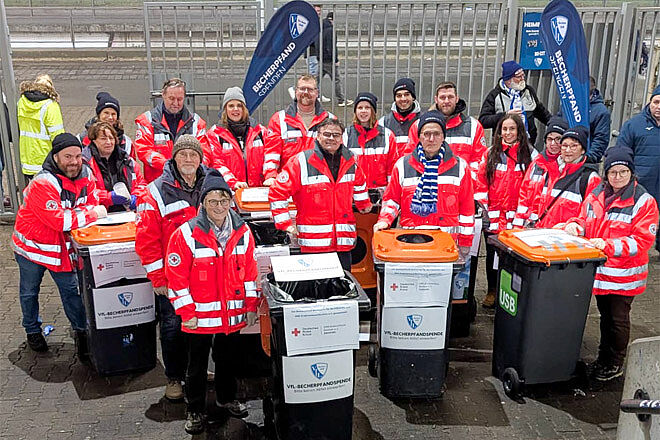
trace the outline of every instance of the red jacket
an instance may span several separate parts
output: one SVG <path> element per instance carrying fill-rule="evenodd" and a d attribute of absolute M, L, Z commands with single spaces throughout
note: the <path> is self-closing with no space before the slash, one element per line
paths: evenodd
<path fill-rule="evenodd" d="M 142 195 L 146 188 L 146 184 L 143 178 L 138 165 L 124 150 L 118 150 L 120 157 L 117 161 L 118 172 L 123 176 L 126 182 L 128 182 L 127 187 L 132 195 L 136 195 L 138 198 Z M 105 186 L 102 172 L 89 146 L 84 148 L 83 155 L 87 164 L 90 168 L 95 182 L 96 190 L 96 194 L 99 200 L 99 204 L 109 207 L 113 205 L 111 198 L 111 190 L 107 190 Z M 113 181 L 120 181 L 113 177 Z"/>
<path fill-rule="evenodd" d="M 475 183 L 475 200 L 480 203 L 488 214 L 490 224 L 487 231 L 491 233 L 498 233 L 504 230 L 512 229 L 520 192 L 520 189 L 526 169 L 513 158 L 517 158 L 518 144 L 508 147 L 503 143 L 504 150 L 500 155 L 494 175 L 492 183 L 488 183 L 486 175 L 486 166 L 489 153 L 492 147 L 485 151 L 479 166 Z M 528 146 L 531 151 L 533 161 L 538 154 L 536 150 Z"/>
<path fill-rule="evenodd" d="M 168 281 L 168 295 L 176 312 L 184 322 L 196 317 L 198 321 L 197 328 L 192 330 L 182 326 L 182 331 L 189 333 L 203 334 L 234 333 L 247 325 L 246 312 L 256 312 L 258 298 L 257 287 L 257 268 L 254 256 L 255 243 L 252 234 L 247 226 L 234 211 L 229 211 L 233 230 L 227 242 L 224 250 L 219 246 L 213 229 L 203 208 L 195 218 L 185 223 L 175 231 L 171 238 L 167 251 L 166 273 Z"/>
<path fill-rule="evenodd" d="M 359 168 L 361 168 L 365 175 L 368 189 L 387 186 L 397 154 L 395 137 L 390 129 L 377 125 L 370 130 L 361 135 L 358 130 L 363 128 L 352 125 L 344 131 L 343 140 L 344 145 L 352 152 L 356 159 Z"/>
<path fill-rule="evenodd" d="M 302 118 L 297 114 L 297 104 L 295 100 L 286 110 L 281 110 L 274 114 L 269 121 L 265 142 L 264 179 L 274 178 L 281 169 L 285 166 L 289 159 L 306 150 L 313 149 L 317 131 L 316 126 L 327 118 L 334 118 L 334 115 L 322 109 L 318 100 L 315 105 L 315 115 L 309 128 L 305 128 Z"/>
<path fill-rule="evenodd" d="M 453 239 L 461 246 L 471 246 L 474 234 L 474 217 L 475 209 L 472 179 L 466 162 L 462 159 L 454 156 L 451 149 L 447 147 L 442 161 L 438 168 L 438 195 L 437 212 L 425 217 L 419 216 L 411 212 L 410 207 L 416 188 L 424 171 L 424 167 L 413 154 L 408 154 L 396 162 L 391 179 L 384 194 L 382 206 L 378 221 L 384 221 L 390 226 L 400 213 L 400 226 L 406 228 L 438 228 L 451 234 Z"/>
<path fill-rule="evenodd" d="M 405 116 L 406 117 L 400 115 L 397 110 L 396 103 L 392 103 L 391 111 L 380 118 L 378 122 L 379 125 L 389 129 L 394 133 L 397 153 L 397 158 L 402 156 L 405 149 L 409 141 L 409 131 L 414 122 L 417 121 L 420 115 L 421 109 L 418 102 L 414 100 L 413 111 Z"/>
<path fill-rule="evenodd" d="M 483 128 L 480 122 L 475 118 L 467 116 L 462 113 L 467 106 L 461 98 L 456 107 L 455 114 L 447 118 L 445 142 L 449 145 L 455 155 L 465 160 L 469 165 L 473 179 L 475 179 L 480 161 L 487 147 Z M 408 143 L 400 156 L 408 154 L 419 144 L 418 129 L 419 121 L 417 120 L 410 128 L 408 136 Z"/>
<path fill-rule="evenodd" d="M 227 128 L 215 125 L 207 132 L 206 136 L 213 154 L 212 167 L 218 169 L 229 186 L 234 190 L 237 183 L 246 182 L 249 187 L 255 187 L 262 186 L 263 182 L 264 146 L 265 128 L 258 124 L 249 127 L 243 150 L 234 136 Z"/>
<path fill-rule="evenodd" d="M 654 244 L 657 232 L 658 216 L 658 206 L 653 197 L 636 181 L 626 188 L 621 196 L 612 202 L 609 208 L 605 206 L 604 184 L 599 185 L 594 191 L 587 196 L 581 207 L 579 217 L 568 220 L 578 222 L 584 229 L 584 238 L 602 238 L 607 242 L 604 252 L 608 258 L 605 264 L 597 268 L 593 291 L 597 295 L 615 294 L 627 296 L 638 295 L 645 290 L 648 271 L 648 252 Z"/>
<path fill-rule="evenodd" d="M 522 227 L 526 220 L 535 221 L 535 228 L 550 228 L 569 219 L 578 215 L 584 198 L 602 181 L 596 172 L 585 166 L 586 155 L 579 163 L 564 164 L 559 172 L 559 162 L 560 158 L 549 165 L 553 172 L 548 171 L 535 163 L 533 167 L 536 171 L 526 173 L 525 179 L 521 187 L 519 205 L 513 223 L 515 227 Z M 523 193 L 523 188 L 530 192 L 531 196 Z M 581 174 L 576 180 L 575 172 Z M 530 184 L 526 184 L 529 177 Z M 552 201 L 559 196 L 556 202 Z"/>
<path fill-rule="evenodd" d="M 125 131 L 119 129 L 115 126 L 119 139 L 119 146 L 130 156 L 134 159 L 136 159 L 135 149 L 133 148 L 133 144 L 131 138 L 123 132 Z M 85 125 L 85 131 L 79 134 L 78 137 L 82 144 L 83 148 L 90 145 L 91 141 L 88 137 L 88 130 L 94 123 L 98 122 L 98 117 L 95 117 L 87 121 Z"/>
<path fill-rule="evenodd" d="M 367 209 L 370 205 L 364 174 L 357 166 L 353 154 L 343 146 L 341 150 L 341 159 L 337 180 L 334 179 L 317 142 L 315 148 L 300 153 L 287 163 L 269 190 L 269 200 L 274 221 L 277 228 L 284 230 L 293 224 L 288 209 L 288 197 L 292 197 L 297 209 L 296 223 L 301 251 L 308 253 L 318 253 L 351 250 L 355 245 L 357 235 L 355 219 L 352 206 L 353 201 L 358 209 Z"/>
<path fill-rule="evenodd" d="M 50 153 L 47 157 L 41 170 L 27 186 L 24 193 L 24 200 L 17 213 L 12 240 L 12 249 L 18 254 L 33 262 L 56 272 L 73 272 L 75 258 L 67 232 L 86 226 L 98 219 L 97 215 L 91 208 L 99 203 L 96 197 L 94 181 L 88 168 L 85 164 L 78 179 L 72 180 L 61 174 Z"/>
<path fill-rule="evenodd" d="M 530 222 L 538 220 L 538 204 L 545 179 L 557 179 L 559 175 L 559 170 L 556 158 L 552 159 L 548 157 L 546 152 L 544 151 L 535 158 L 526 172 L 521 184 L 518 205 L 513 223 L 514 227 L 522 228 Z"/>
<path fill-rule="evenodd" d="M 201 189 L 206 172 L 206 168 L 202 166 L 198 170 L 198 176 L 193 190 L 185 190 L 180 183 L 180 178 L 175 177 L 177 173 L 171 160 L 166 163 L 162 176 L 149 185 L 137 207 L 136 236 L 135 243 L 136 251 L 146 272 L 149 279 L 154 287 L 162 287 L 167 285 L 167 280 L 164 268 L 164 258 L 170 237 L 179 226 L 196 216 Z"/>
<path fill-rule="evenodd" d="M 206 131 L 206 122 L 195 113 L 191 114 L 185 107 L 182 111 L 182 116 L 173 139 L 163 112 L 163 105 L 161 104 L 139 116 L 135 121 L 137 128 L 134 144 L 137 156 L 144 166 L 144 177 L 147 183 L 154 181 L 163 171 L 164 165 L 172 156 L 173 143 L 183 134 L 190 134 L 196 136 L 201 143 L 204 154 L 203 163 L 207 165 L 211 163 L 212 154 L 205 135 Z"/>

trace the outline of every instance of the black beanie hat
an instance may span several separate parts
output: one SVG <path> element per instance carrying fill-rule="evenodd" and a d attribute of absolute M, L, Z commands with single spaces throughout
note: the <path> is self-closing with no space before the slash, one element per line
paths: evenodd
<path fill-rule="evenodd" d="M 120 114 L 120 108 L 119 101 L 115 98 L 111 96 L 108 92 L 100 92 L 96 95 L 97 103 L 96 110 L 96 114 L 99 115 L 104 108 L 110 108 L 114 109 L 117 113 L 118 118 Z"/>
<path fill-rule="evenodd" d="M 423 126 L 428 123 L 437 123 L 441 126 L 444 136 L 446 136 L 446 120 L 444 116 L 441 112 L 436 110 L 432 110 L 425 113 L 421 115 L 419 119 L 418 128 L 418 136 L 420 135 Z"/>
<path fill-rule="evenodd" d="M 232 192 L 219 171 L 215 169 L 210 169 L 205 176 L 201 191 L 199 202 L 201 206 L 205 198 L 208 193 L 212 191 L 218 190 L 225 191 L 231 198 Z"/>
<path fill-rule="evenodd" d="M 401 90 L 405 90 L 409 91 L 414 99 L 416 99 L 415 84 L 412 78 L 405 77 L 397 80 L 393 88 L 393 95 L 396 96 L 396 93 Z"/>
<path fill-rule="evenodd" d="M 621 147 L 612 147 L 606 151 L 604 163 L 604 168 L 605 174 L 613 165 L 624 165 L 630 169 L 633 174 L 635 171 L 633 153 L 629 147 L 625 146 Z"/>
<path fill-rule="evenodd" d="M 567 122 L 561 117 L 556 116 L 552 116 L 546 125 L 546 129 L 545 133 L 544 138 L 548 136 L 551 133 L 557 133 L 563 136 L 565 132 L 569 127 Z"/>
<path fill-rule="evenodd" d="M 373 109 L 374 113 L 374 115 L 377 110 L 377 104 L 378 98 L 373 94 L 369 92 L 363 92 L 359 93 L 355 100 L 354 108 L 354 112 L 356 109 L 358 104 L 361 102 L 365 101 L 369 103 Z"/>
<path fill-rule="evenodd" d="M 562 136 L 561 141 L 563 142 L 564 139 L 571 138 L 577 140 L 582 146 L 584 151 L 586 152 L 588 148 L 589 142 L 589 133 L 587 128 L 581 125 L 580 125 L 567 129 Z"/>
<path fill-rule="evenodd" d="M 80 140 L 74 135 L 70 133 L 65 132 L 58 135 L 53 139 L 52 144 L 52 155 L 56 154 L 66 148 L 74 146 L 79 147 L 82 151 L 82 146 Z"/>

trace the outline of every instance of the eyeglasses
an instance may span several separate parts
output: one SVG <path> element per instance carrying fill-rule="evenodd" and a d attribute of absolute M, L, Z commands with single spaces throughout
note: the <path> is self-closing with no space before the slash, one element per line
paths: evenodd
<path fill-rule="evenodd" d="M 607 176 L 610 177 L 618 177 L 616 176 L 623 178 L 628 176 L 629 175 L 631 171 L 627 169 L 623 170 L 617 171 L 616 170 L 612 170 L 607 172 Z"/>
<path fill-rule="evenodd" d="M 565 144 L 561 144 L 561 149 L 573 151 L 583 147 L 578 143 L 574 143 L 570 144 L 566 143 Z"/>
<path fill-rule="evenodd" d="M 297 90 L 303 93 L 312 93 L 318 90 L 316 89 L 318 88 L 306 87 L 297 87 Z"/>
<path fill-rule="evenodd" d="M 525 76 L 524 70 L 523 72 L 522 70 L 520 71 L 515 73 L 514 76 L 514 77 L 519 78 L 524 78 Z"/>
<path fill-rule="evenodd" d="M 546 139 L 546 143 L 549 144 L 560 144 L 561 140 L 561 136 L 556 137 L 552 137 L 548 136 Z"/>
<path fill-rule="evenodd" d="M 430 139 L 434 137 L 437 138 L 444 134 L 441 132 L 443 131 L 428 131 L 421 133 L 421 136 L 426 139 Z"/>
<path fill-rule="evenodd" d="M 220 205 L 225 208 L 230 206 L 231 199 L 225 199 L 227 198 L 219 200 L 215 199 L 211 199 L 207 200 L 207 204 L 212 208 L 216 208 Z"/>
<path fill-rule="evenodd" d="M 342 138 L 342 133 L 323 132 L 319 134 L 324 138 L 329 140 L 333 139 L 337 139 L 338 140 Z"/>

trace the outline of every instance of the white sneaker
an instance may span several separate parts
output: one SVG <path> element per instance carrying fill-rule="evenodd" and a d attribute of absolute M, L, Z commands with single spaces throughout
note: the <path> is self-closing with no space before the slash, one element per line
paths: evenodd
<path fill-rule="evenodd" d="M 331 101 L 331 99 L 323 95 L 321 97 L 321 102 L 326 103 Z"/>
<path fill-rule="evenodd" d="M 343 107 L 352 105 L 354 101 L 349 99 L 348 100 L 341 102 L 337 104 L 339 107 Z"/>
<path fill-rule="evenodd" d="M 289 87 L 288 90 L 288 92 L 292 100 L 295 99 L 295 91 L 294 87 Z"/>

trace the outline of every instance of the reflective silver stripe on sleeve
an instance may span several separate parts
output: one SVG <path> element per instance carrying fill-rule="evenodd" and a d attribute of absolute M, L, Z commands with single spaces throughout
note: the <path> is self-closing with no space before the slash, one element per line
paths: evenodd
<path fill-rule="evenodd" d="M 147 273 L 151 273 L 152 272 L 163 268 L 164 262 L 162 258 L 151 263 L 144 265 L 143 266 L 143 267 Z"/>
<path fill-rule="evenodd" d="M 193 303 L 193 299 L 190 295 L 187 295 L 180 297 L 173 301 L 172 302 L 174 309 L 178 309 L 185 306 Z"/>
<path fill-rule="evenodd" d="M 615 239 L 613 240 L 614 252 L 614 256 L 617 257 L 621 256 L 623 251 L 623 247 L 622 243 L 620 239 Z"/>
<path fill-rule="evenodd" d="M 63 231 L 67 232 L 67 231 L 71 231 L 73 218 L 72 219 L 73 213 L 71 210 L 68 209 L 63 212 Z"/>
<path fill-rule="evenodd" d="M 332 224 L 320 225 L 306 225 L 298 224 L 297 227 L 298 231 L 302 233 L 328 233 L 332 232 L 333 226 Z"/>
<path fill-rule="evenodd" d="M 299 243 L 301 246 L 310 247 L 319 247 L 330 246 L 331 242 L 331 238 L 308 239 L 310 238 L 299 238 Z"/>
<path fill-rule="evenodd" d="M 228 300 L 227 303 L 227 308 L 228 310 L 232 310 L 239 309 L 244 307 L 244 300 Z"/>
<path fill-rule="evenodd" d="M 624 240 L 628 243 L 630 256 L 636 256 L 638 252 L 638 248 L 636 240 L 630 237 L 625 237 Z"/>
<path fill-rule="evenodd" d="M 198 327 L 203 328 L 217 327 L 222 326 L 222 320 L 221 316 L 216 318 L 198 318 Z"/>

